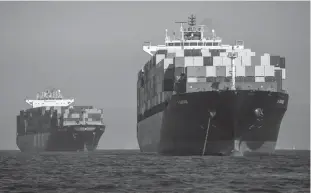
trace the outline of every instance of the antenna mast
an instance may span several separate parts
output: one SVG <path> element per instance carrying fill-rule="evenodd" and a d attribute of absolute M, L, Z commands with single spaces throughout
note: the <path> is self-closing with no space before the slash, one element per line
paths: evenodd
<path fill-rule="evenodd" d="M 189 18 L 188 16 L 189 22 L 188 20 L 188 25 L 192 27 L 196 25 L 196 17 L 192 14 Z"/>
<path fill-rule="evenodd" d="M 201 40 L 203 40 L 204 36 L 204 29 L 205 25 L 198 25 L 201 33 Z"/>
<path fill-rule="evenodd" d="M 231 71 L 232 79 L 232 83 L 231 90 L 236 90 L 235 81 L 235 67 L 234 62 L 235 58 L 239 57 L 238 56 L 238 53 L 236 52 L 234 52 L 234 46 L 232 46 L 232 52 L 228 52 L 228 56 L 231 60 L 231 69 L 232 67 Z"/>
<path fill-rule="evenodd" d="M 182 38 L 181 36 L 182 45 L 183 47 L 184 37 L 184 31 L 183 24 L 188 22 L 174 22 L 176 23 L 180 23 L 180 31 L 182 35 L 181 34 Z"/>

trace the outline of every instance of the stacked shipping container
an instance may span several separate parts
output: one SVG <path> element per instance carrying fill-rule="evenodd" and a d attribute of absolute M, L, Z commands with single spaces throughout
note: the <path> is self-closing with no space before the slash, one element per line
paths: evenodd
<path fill-rule="evenodd" d="M 103 118 L 103 110 L 94 108 L 91 106 L 70 106 L 68 107 L 43 107 L 28 109 L 25 111 L 21 111 L 17 119 L 17 131 L 20 136 L 26 133 L 37 133 L 50 132 L 54 130 L 52 129 L 57 129 L 64 126 L 85 125 L 104 125 Z"/>
<path fill-rule="evenodd" d="M 162 103 L 171 96 L 178 80 L 185 74 L 186 80 L 185 88 L 186 92 L 190 92 L 207 91 L 217 89 L 228 89 L 231 85 L 231 60 L 227 56 L 228 52 L 233 50 L 228 50 L 220 49 L 216 50 L 198 49 L 187 49 L 183 50 L 179 49 L 172 49 L 167 51 L 159 50 L 145 65 L 143 70 L 138 73 L 137 94 L 138 95 L 137 108 L 138 114 L 142 114 L 153 107 Z M 260 57 L 260 64 L 253 59 L 256 54 L 249 49 L 237 50 L 239 56 L 234 60 L 236 73 L 236 85 L 238 89 L 255 89 L 275 91 L 280 91 L 281 87 L 282 79 L 285 79 L 285 58 L 277 56 L 271 56 L 267 53 Z M 219 82 L 216 87 L 214 82 Z"/>

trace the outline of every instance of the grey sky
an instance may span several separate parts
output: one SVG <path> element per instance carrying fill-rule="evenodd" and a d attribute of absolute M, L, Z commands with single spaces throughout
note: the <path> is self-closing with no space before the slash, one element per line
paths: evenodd
<path fill-rule="evenodd" d="M 173 30 L 178 31 L 179 27 L 173 22 L 187 19 L 190 13 L 196 14 L 198 24 L 208 18 L 212 19 L 217 35 L 221 36 L 225 44 L 231 44 L 236 39 L 241 39 L 245 41 L 245 46 L 252 49 L 258 56 L 264 53 L 278 54 L 286 57 L 287 71 L 287 79 L 284 86 L 288 89 L 290 96 L 288 110 L 283 120 L 277 146 L 284 147 L 309 148 L 310 136 L 310 100 L 310 79 L 310 2 L 304 2 L 0 2 L 0 81 L 1 97 L 0 104 L 1 108 L 0 115 L 1 126 L 0 135 L 0 149 L 15 149 L 16 117 L 20 110 L 28 107 L 24 100 L 26 96 L 35 97 L 36 93 L 43 90 L 49 86 L 60 88 L 65 96 L 75 97 L 77 105 L 92 105 L 104 108 L 106 113 L 105 119 L 108 127 L 100 142 L 99 148 L 137 148 L 136 129 L 136 82 L 137 72 L 149 57 L 142 49 L 142 42 L 149 40 L 156 44 L 163 44 L 166 27 L 171 35 Z"/>

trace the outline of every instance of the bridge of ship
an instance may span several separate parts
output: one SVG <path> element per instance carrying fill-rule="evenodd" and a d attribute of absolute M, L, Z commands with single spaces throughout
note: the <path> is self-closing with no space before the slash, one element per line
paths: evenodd
<path fill-rule="evenodd" d="M 244 49 L 244 42 L 241 40 L 237 40 L 233 46 L 229 45 L 224 45 L 222 44 L 222 40 L 220 38 L 210 39 L 194 40 L 187 40 L 183 41 L 179 40 L 170 40 L 170 38 L 169 38 L 165 41 L 165 45 L 163 45 L 151 46 L 151 43 L 149 42 L 148 41 L 149 45 L 145 45 L 143 46 L 143 50 L 147 53 L 152 56 L 159 50 L 178 49 L 202 49 L 213 50 L 213 49 L 217 50 L 221 50 L 225 52 L 228 50 L 230 51 L 233 49 L 240 50 Z"/>

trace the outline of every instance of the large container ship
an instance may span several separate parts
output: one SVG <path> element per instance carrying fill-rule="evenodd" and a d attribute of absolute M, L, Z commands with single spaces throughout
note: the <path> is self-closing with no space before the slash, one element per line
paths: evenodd
<path fill-rule="evenodd" d="M 18 147 L 22 152 L 41 151 L 91 151 L 96 150 L 99 141 L 104 132 L 106 127 L 103 120 L 103 109 L 98 109 L 91 106 L 73 106 L 74 99 L 64 99 L 60 91 L 56 89 L 51 89 L 41 93 L 38 93 L 35 100 L 30 99 L 26 99 L 26 102 L 32 107 L 28 109 L 20 111 L 20 113 L 17 117 L 17 133 L 16 142 Z"/>
<path fill-rule="evenodd" d="M 237 40 L 234 45 L 224 45 L 221 38 L 217 36 L 214 30 L 205 37 L 204 25 L 197 26 L 195 16 L 190 15 L 187 28 L 183 26 L 188 22 L 180 22 L 181 38 L 169 37 L 166 29 L 165 45 L 152 46 L 150 42 L 143 46 L 143 50 L 152 56 L 138 73 L 137 90 L 137 138 L 141 152 L 156 152 L 163 155 L 231 155 L 236 153 L 244 155 L 255 153 L 264 154 L 269 154 L 274 152 L 282 120 L 288 105 L 289 96 L 282 86 L 282 82 L 286 77 L 285 58 L 278 55 L 265 54 L 258 56 L 249 49 L 245 48 L 243 40 Z"/>

